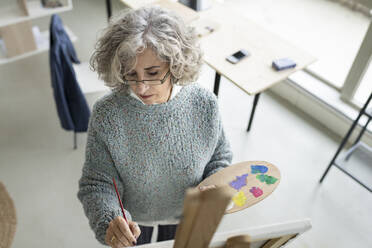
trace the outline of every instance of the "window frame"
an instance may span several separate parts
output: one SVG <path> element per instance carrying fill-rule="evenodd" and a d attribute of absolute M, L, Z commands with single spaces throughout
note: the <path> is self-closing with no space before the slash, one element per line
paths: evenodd
<path fill-rule="evenodd" d="M 372 59 L 372 19 L 371 17 L 370 22 L 365 35 L 362 42 L 357 54 L 342 86 L 338 86 L 331 81 L 320 75 L 315 71 L 309 68 L 304 68 L 303 71 L 320 81 L 332 88 L 340 93 L 340 99 L 356 109 L 360 109 L 364 103 L 359 101 L 354 98 L 355 94 L 358 89 L 366 71 L 367 71 L 370 63 Z M 370 9 L 372 15 L 372 0 L 353 0 L 354 2 L 365 6 Z"/>
<path fill-rule="evenodd" d="M 368 28 L 364 38 L 357 54 L 355 58 L 344 83 L 341 89 L 341 99 L 348 102 L 354 102 L 354 96 L 360 84 L 363 77 L 369 66 L 372 56 L 372 19 Z M 368 1 L 371 5 L 372 7 L 372 1 Z M 359 105 L 361 103 L 355 103 Z M 362 1 L 366 1 L 368 0 L 364 0 Z M 357 0 L 360 1 L 362 0 Z"/>

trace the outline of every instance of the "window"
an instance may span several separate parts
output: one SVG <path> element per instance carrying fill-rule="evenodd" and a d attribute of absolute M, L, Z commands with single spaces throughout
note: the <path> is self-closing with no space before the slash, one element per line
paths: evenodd
<path fill-rule="evenodd" d="M 366 102 L 369 96 L 372 91 L 372 69 L 370 65 L 369 68 L 367 71 L 367 72 L 362 80 L 361 84 L 358 87 L 355 94 L 354 99 L 357 103 L 359 105 L 361 105 Z"/>
<path fill-rule="evenodd" d="M 319 63 L 309 67 L 307 71 L 321 80 L 339 90 L 341 94 L 341 98 L 346 101 L 355 105 L 362 106 L 372 91 L 372 67 L 368 67 L 372 56 L 372 22 L 368 18 L 366 21 L 360 16 L 354 14 L 348 21 L 340 23 L 345 32 L 349 35 L 344 38 L 350 41 L 346 44 L 343 39 L 340 43 L 344 45 L 342 46 L 334 44 L 334 48 L 339 49 L 338 53 L 333 49 L 326 53 L 330 56 L 341 59 L 338 62 L 324 59 Z M 355 1 L 348 1 L 352 8 L 358 10 L 366 16 L 371 16 L 372 1 L 368 0 L 353 0 Z M 362 26 L 366 26 L 363 37 L 360 37 L 360 31 L 362 30 Z M 337 64 L 338 70 L 330 68 L 333 64 Z M 357 43 L 358 50 L 353 52 Z M 349 59 L 353 53 L 355 54 L 352 60 Z M 355 37 L 360 41 L 356 42 Z M 318 66 L 323 63 L 323 66 Z"/>
<path fill-rule="evenodd" d="M 352 77 L 347 80 L 350 71 L 359 51 L 361 45 L 367 32 L 370 22 L 369 8 L 372 8 L 372 0 L 320 0 L 316 1 L 300 0 L 287 0 L 283 1 L 231 1 L 232 5 L 236 2 L 235 10 L 241 14 L 288 40 L 299 47 L 302 48 L 318 59 L 315 63 L 309 66 L 305 71 L 340 92 L 342 99 L 352 104 L 356 103 L 361 106 L 365 100 L 366 91 L 370 90 L 372 82 L 370 75 L 372 72 L 372 65 L 368 70 L 363 79 L 360 74 L 354 72 Z M 365 61 L 371 54 L 372 48 L 367 47 L 359 58 L 358 61 Z M 361 7 L 360 3 L 368 7 Z M 372 36 L 370 43 L 372 46 Z M 229 1 L 225 0 L 226 5 Z"/>
<path fill-rule="evenodd" d="M 362 43 L 353 63 L 348 74 L 346 79 L 341 89 L 341 94 L 343 99 L 349 101 L 353 101 L 359 105 L 364 103 L 372 90 L 372 83 L 371 79 L 372 67 L 369 67 L 369 62 L 372 56 L 372 21 L 371 21 Z"/>

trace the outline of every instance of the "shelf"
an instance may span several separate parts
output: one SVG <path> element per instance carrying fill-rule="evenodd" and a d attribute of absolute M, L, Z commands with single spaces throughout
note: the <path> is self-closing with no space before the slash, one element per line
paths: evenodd
<path fill-rule="evenodd" d="M 11 6 L 5 6 L 0 8 L 0 27 L 23 21 L 23 20 L 27 20 L 28 17 L 24 15 L 24 12 L 19 8 Z"/>
<path fill-rule="evenodd" d="M 34 0 L 30 1 L 27 1 L 27 7 L 29 14 L 27 17 L 24 13 L 21 8 L 14 6 L 7 7 L 3 6 L 0 6 L 0 27 L 18 23 L 20 22 L 27 21 L 38 18 L 66 11 L 72 10 L 72 0 L 66 0 L 64 6 L 55 8 L 46 8 L 42 7 L 40 0 Z"/>
<path fill-rule="evenodd" d="M 3 57 L 5 56 L 0 56 L 0 65 L 9 63 L 13 62 L 41 53 L 49 50 L 49 30 L 41 32 L 41 36 L 42 36 L 44 41 L 41 46 L 37 46 L 39 47 L 35 50 L 30 52 L 25 53 L 21 55 L 9 58 Z M 70 38 L 72 42 L 74 42 L 78 39 L 77 38 L 67 26 L 64 27 Z"/>

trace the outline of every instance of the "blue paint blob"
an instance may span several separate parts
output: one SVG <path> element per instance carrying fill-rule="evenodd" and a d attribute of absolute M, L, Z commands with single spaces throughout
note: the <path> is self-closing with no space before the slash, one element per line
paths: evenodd
<path fill-rule="evenodd" d="M 251 165 L 251 173 L 253 174 L 262 173 L 262 174 L 267 172 L 268 170 L 269 169 L 265 166 L 261 165 Z"/>

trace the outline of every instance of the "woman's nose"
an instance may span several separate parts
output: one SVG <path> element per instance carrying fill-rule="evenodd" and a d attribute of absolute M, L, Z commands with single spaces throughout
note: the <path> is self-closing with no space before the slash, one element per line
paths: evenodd
<path fill-rule="evenodd" d="M 142 95 L 149 89 L 149 85 L 147 85 L 142 82 L 138 82 L 136 88 L 137 93 L 141 95 Z"/>

